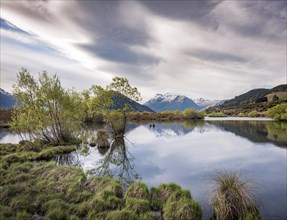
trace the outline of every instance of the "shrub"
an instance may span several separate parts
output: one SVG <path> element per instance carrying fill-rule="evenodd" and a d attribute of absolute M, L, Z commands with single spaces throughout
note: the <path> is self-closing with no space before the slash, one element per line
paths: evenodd
<path fill-rule="evenodd" d="M 279 104 L 269 109 L 268 109 L 267 113 L 267 117 L 274 118 L 274 119 L 279 121 L 283 120 L 281 121 L 287 120 L 287 103 L 282 103 L 280 104 Z"/>
<path fill-rule="evenodd" d="M 238 114 L 238 117 L 245 117 L 245 114 L 241 112 L 241 113 Z"/>
<path fill-rule="evenodd" d="M 222 112 L 214 112 L 210 113 L 206 116 L 211 117 L 227 117 L 227 115 L 226 115 Z"/>
<path fill-rule="evenodd" d="M 97 131 L 97 135 L 96 142 L 98 147 L 102 148 L 106 148 L 110 146 L 108 139 L 108 132 L 107 134 L 106 130 L 101 129 Z"/>
<path fill-rule="evenodd" d="M 258 117 L 258 115 L 259 115 L 257 111 L 254 110 L 248 113 L 248 117 Z"/>
<path fill-rule="evenodd" d="M 22 132 L 27 134 L 34 139 L 39 139 L 52 144 L 57 145 L 63 142 L 68 142 L 77 136 L 76 132 L 82 124 L 84 120 L 84 108 L 83 101 L 79 94 L 71 90 L 66 90 L 62 87 L 59 79 L 56 75 L 49 77 L 46 71 L 39 75 L 38 82 L 34 79 L 28 70 L 22 68 L 17 76 L 18 80 L 17 84 L 13 86 L 13 94 L 17 100 L 17 107 L 13 112 L 11 125 L 12 129 L 18 132 Z"/>

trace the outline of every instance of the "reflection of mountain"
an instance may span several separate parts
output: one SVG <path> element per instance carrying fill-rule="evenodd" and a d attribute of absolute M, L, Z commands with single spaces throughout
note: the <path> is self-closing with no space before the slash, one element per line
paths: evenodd
<path fill-rule="evenodd" d="M 135 129 L 140 125 L 138 124 L 132 124 L 128 123 L 126 126 L 125 132 L 128 133 Z"/>
<path fill-rule="evenodd" d="M 4 138 L 6 136 L 11 133 L 8 129 L 0 129 L 0 140 Z"/>
<path fill-rule="evenodd" d="M 287 147 L 287 123 L 260 121 L 222 121 L 209 121 L 208 123 L 216 126 L 220 129 L 231 132 L 242 137 L 244 137 L 255 143 L 272 143 L 277 146 L 285 148 Z"/>
<path fill-rule="evenodd" d="M 155 133 L 156 136 L 159 137 L 163 136 L 166 137 L 181 136 L 185 135 L 191 131 L 193 129 L 186 128 L 182 125 L 184 124 L 168 124 L 170 125 L 162 124 L 155 124 L 155 127 L 150 127 L 150 130 Z"/>
<path fill-rule="evenodd" d="M 151 126 L 152 124 L 148 124 L 144 126 L 148 127 L 152 132 L 154 132 L 157 137 L 165 137 L 182 136 L 187 134 L 192 131 L 197 127 L 203 127 L 201 126 L 205 123 L 202 121 L 196 121 L 192 122 L 188 121 L 183 121 L 185 122 L 173 123 L 169 124 L 159 123 L 154 124 L 156 126 Z"/>

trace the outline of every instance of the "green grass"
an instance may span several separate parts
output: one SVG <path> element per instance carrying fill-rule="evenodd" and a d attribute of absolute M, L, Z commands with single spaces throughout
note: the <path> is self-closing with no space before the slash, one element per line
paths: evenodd
<path fill-rule="evenodd" d="M 31 143 L 22 141 L 21 145 L 0 145 L 0 152 L 3 156 L 0 161 L 0 219 L 31 219 L 33 215 L 45 219 L 120 219 L 129 220 L 127 219 L 157 220 L 161 218 L 157 213 L 162 212 L 164 216 L 168 216 L 173 209 L 179 209 L 175 213 L 176 219 L 186 219 L 188 216 L 186 209 L 194 214 L 193 219 L 197 219 L 201 212 L 197 202 L 193 200 L 189 191 L 183 189 L 175 183 L 163 184 L 150 190 L 144 183 L 138 181 L 130 185 L 125 193 L 119 180 L 108 177 L 97 176 L 88 178 L 81 168 L 65 166 L 58 166 L 53 162 L 47 162 L 46 159 L 51 157 L 57 153 L 63 153 L 75 149 L 67 146 L 59 147 L 28 147 Z"/>
<path fill-rule="evenodd" d="M 36 144 L 31 142 L 22 142 L 22 144 L 1 144 L 0 147 L 0 154 L 2 157 L 0 160 L 1 163 L 7 163 L 9 164 L 18 162 L 22 162 L 40 160 L 49 160 L 53 158 L 57 155 L 62 154 L 69 153 L 76 150 L 76 146 L 52 146 L 40 147 Z"/>

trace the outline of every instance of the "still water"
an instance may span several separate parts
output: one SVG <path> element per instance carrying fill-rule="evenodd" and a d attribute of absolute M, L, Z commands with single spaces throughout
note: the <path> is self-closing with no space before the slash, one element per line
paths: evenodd
<path fill-rule="evenodd" d="M 282 123 L 271 121 L 254 121 L 212 120 L 210 121 L 174 123 L 155 123 L 153 127 L 149 124 L 128 124 L 127 131 L 124 139 L 111 140 L 111 147 L 107 149 L 92 148 L 84 144 L 78 151 L 68 155 L 63 155 L 55 159 L 60 164 L 80 166 L 92 175 L 109 175 L 120 178 L 124 184 L 140 179 L 150 186 L 156 186 L 162 183 L 175 182 L 190 190 L 194 198 L 200 202 L 204 212 L 204 218 L 208 218 L 212 212 L 209 204 L 211 185 L 210 179 L 215 172 L 223 169 L 242 172 L 243 176 L 250 181 L 253 186 L 263 214 L 268 219 L 287 219 L 286 206 L 286 190 L 287 136 L 287 123 Z M 7 135 L 3 136 L 1 142 L 7 142 Z M 96 130 L 87 131 L 95 135 Z"/>

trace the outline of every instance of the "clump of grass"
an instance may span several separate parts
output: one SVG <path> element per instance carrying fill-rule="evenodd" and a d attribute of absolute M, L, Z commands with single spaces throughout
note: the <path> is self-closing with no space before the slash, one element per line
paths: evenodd
<path fill-rule="evenodd" d="M 0 155 L 1 157 L 6 155 L 8 154 L 15 153 L 18 147 L 17 145 L 13 144 L 1 144 L 0 147 Z"/>
<path fill-rule="evenodd" d="M 178 185 L 174 183 L 169 183 L 171 184 L 160 184 L 158 188 L 152 187 L 151 190 L 151 205 L 154 210 L 161 209 L 164 204 L 168 199 L 170 196 L 176 192 L 180 192 L 181 191 L 181 187 Z"/>
<path fill-rule="evenodd" d="M 19 143 L 19 149 L 18 147 L 17 151 L 29 151 L 40 152 L 43 148 L 44 144 L 38 141 L 34 141 L 34 142 L 26 140 L 21 140 Z"/>
<path fill-rule="evenodd" d="M 76 147 L 74 146 L 58 146 L 54 147 L 50 147 L 43 150 L 34 158 L 37 160 L 49 160 L 53 158 L 57 155 L 59 154 L 63 154 L 70 153 L 76 150 Z"/>
<path fill-rule="evenodd" d="M 115 188 L 119 186 L 120 184 L 119 180 L 112 179 L 111 177 L 97 176 L 92 178 L 91 178 L 86 181 L 84 185 L 84 188 L 89 191 L 92 192 L 98 192 L 104 189 L 110 185 L 112 183 L 116 184 L 118 186 L 114 186 Z M 122 187 L 120 187 L 121 189 L 117 189 L 121 191 L 119 192 L 118 193 L 122 195 L 122 191 Z"/>
<path fill-rule="evenodd" d="M 157 213 L 153 212 L 146 212 L 141 214 L 140 213 L 140 218 L 138 219 L 145 220 L 160 220 L 160 217 Z"/>
<path fill-rule="evenodd" d="M 174 183 L 168 184 L 160 184 L 160 186 L 156 188 L 153 187 L 151 190 L 151 205 L 152 209 L 156 211 L 158 210 L 162 210 L 164 219 L 201 219 L 202 213 L 199 203 L 192 199 L 192 197 L 189 191 L 183 189 L 178 185 Z"/>
<path fill-rule="evenodd" d="M 66 210 L 59 208 L 54 208 L 56 209 L 52 209 L 47 212 L 45 216 L 45 219 L 50 220 L 65 220 L 70 218 L 70 216 L 67 210 Z"/>
<path fill-rule="evenodd" d="M 13 212 L 15 211 L 11 210 L 12 209 L 8 206 L 6 206 L 0 205 L 0 219 L 11 219 L 11 217 L 13 216 Z"/>
<path fill-rule="evenodd" d="M 132 198 L 128 197 L 127 199 L 126 197 L 126 209 L 133 211 L 137 213 L 144 213 L 148 211 L 150 211 L 150 206 L 149 201 L 144 199 Z"/>
<path fill-rule="evenodd" d="M 149 191 L 147 185 L 139 181 L 138 181 L 129 186 L 126 192 L 126 196 L 127 198 L 129 197 L 133 198 L 142 199 L 146 200 L 149 199 Z"/>
<path fill-rule="evenodd" d="M 4 148 L 2 145 L 0 148 L 2 151 L 1 153 L 5 155 L 1 160 L 1 164 L 2 163 L 4 162 L 9 164 L 19 162 L 23 162 L 39 160 L 49 160 L 55 157 L 56 155 L 61 154 L 69 153 L 76 150 L 76 146 L 62 146 L 42 148 L 37 147 L 37 149 L 25 147 L 27 145 L 4 145 Z M 10 146 L 12 146 L 13 153 L 7 153 L 12 149 L 8 150 L 6 149 Z M 33 145 L 28 145 L 31 146 Z"/>
<path fill-rule="evenodd" d="M 175 219 L 180 220 L 188 220 L 186 219 L 195 220 L 200 220 L 202 217 L 202 211 L 199 205 L 196 201 L 189 199 L 185 198 L 181 198 L 177 201 L 175 201 L 171 199 L 168 200 L 164 206 L 163 211 L 163 218 L 166 220 L 171 220 Z"/>
<path fill-rule="evenodd" d="M 211 205 L 212 205 L 215 218 L 220 220 L 235 219 L 244 219 L 247 213 L 251 213 L 254 218 L 259 216 L 258 206 L 256 200 L 249 182 L 242 177 L 241 172 L 235 171 L 228 171 L 224 170 L 216 173 L 212 178 L 214 184 L 214 188 L 212 191 Z"/>
<path fill-rule="evenodd" d="M 106 217 L 106 220 L 137 220 L 138 218 L 137 214 L 134 212 L 129 210 L 123 209 L 121 210 L 117 210 L 109 212 L 108 213 Z"/>
<path fill-rule="evenodd" d="M 32 219 L 32 214 L 25 211 L 20 211 L 16 213 L 15 220 L 28 220 Z"/>
<path fill-rule="evenodd" d="M 97 131 L 97 135 L 96 142 L 98 147 L 101 148 L 107 148 L 111 145 L 110 144 L 108 140 L 108 134 L 106 130 L 100 129 Z"/>

